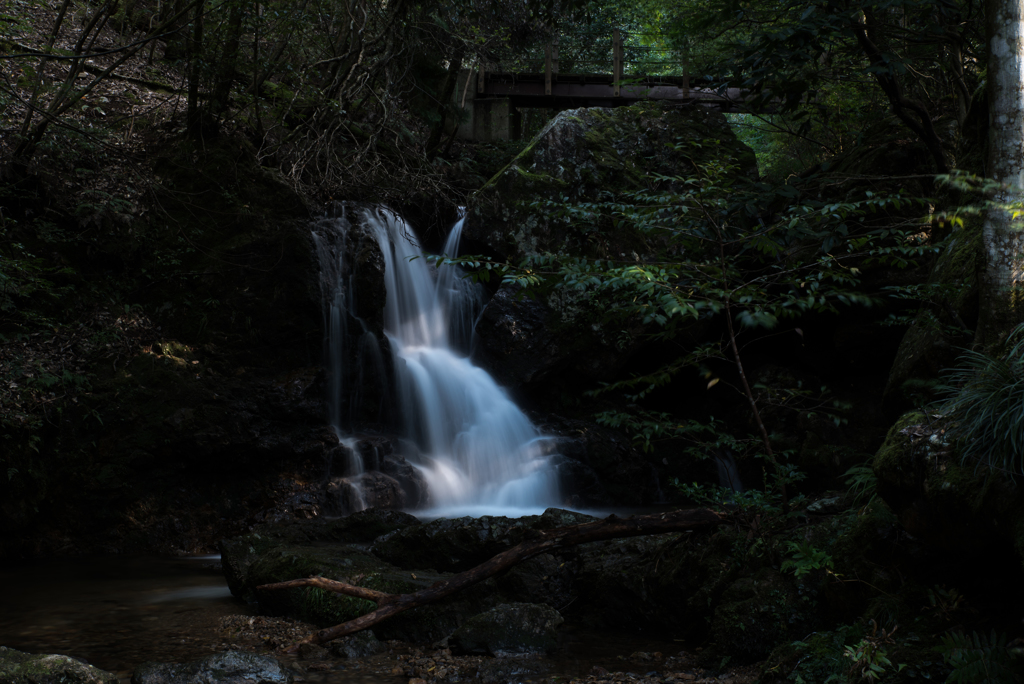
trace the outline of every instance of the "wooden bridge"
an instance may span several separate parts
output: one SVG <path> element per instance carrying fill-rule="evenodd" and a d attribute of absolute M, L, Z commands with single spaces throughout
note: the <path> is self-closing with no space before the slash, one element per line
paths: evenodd
<path fill-rule="evenodd" d="M 740 89 L 720 90 L 704 79 L 692 82 L 683 64 L 684 76 L 625 75 L 623 51 L 620 30 L 615 30 L 612 37 L 612 73 L 600 74 L 559 74 L 558 42 L 553 41 L 545 48 L 544 73 L 505 73 L 487 70 L 486 66 L 462 71 L 454 94 L 455 104 L 468 115 L 460 125 L 458 133 L 459 138 L 483 141 L 519 139 L 522 128 L 521 108 L 538 108 L 561 110 L 582 107 L 613 107 L 630 105 L 643 100 L 666 100 L 685 105 L 711 107 L 724 111 L 738 111 L 744 102 Z"/>

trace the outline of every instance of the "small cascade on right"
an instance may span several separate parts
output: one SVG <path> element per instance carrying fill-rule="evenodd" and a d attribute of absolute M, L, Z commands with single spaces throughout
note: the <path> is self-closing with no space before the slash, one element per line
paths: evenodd
<path fill-rule="evenodd" d="M 729 450 L 718 451 L 713 457 L 716 463 L 720 486 L 731 490 L 735 492 L 741 493 L 745 491 L 743 484 L 740 478 L 736 462 Z"/>

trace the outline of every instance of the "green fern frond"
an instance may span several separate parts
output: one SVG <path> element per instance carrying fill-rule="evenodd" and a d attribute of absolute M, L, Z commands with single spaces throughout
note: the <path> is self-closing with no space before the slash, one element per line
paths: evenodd
<path fill-rule="evenodd" d="M 1019 681 L 1014 671 L 1013 660 L 1016 654 L 1009 646 L 1009 641 L 1005 634 L 998 634 L 993 630 L 988 636 L 974 632 L 970 635 L 960 632 L 947 633 L 941 637 L 941 645 L 936 650 L 943 655 L 945 663 L 954 669 L 946 681 L 955 684 L 1006 684 Z"/>

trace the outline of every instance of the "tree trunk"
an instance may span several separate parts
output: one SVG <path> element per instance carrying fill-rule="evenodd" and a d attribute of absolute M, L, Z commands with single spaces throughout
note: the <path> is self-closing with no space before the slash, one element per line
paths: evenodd
<path fill-rule="evenodd" d="M 988 79 L 989 118 L 987 175 L 1005 185 L 993 198 L 998 203 L 1020 202 L 1024 195 L 1024 74 L 1021 69 L 1024 58 L 1024 0 L 987 0 L 987 12 L 989 43 Z M 999 207 L 992 207 L 987 210 L 983 226 L 983 240 L 985 263 L 982 286 L 982 298 L 977 341 L 985 345 L 993 344 L 1014 325 L 1024 319 L 1022 280 L 1024 276 L 1024 248 L 1019 221 L 1015 227 L 1012 212 Z"/>
<path fill-rule="evenodd" d="M 438 121 L 433 126 L 425 148 L 427 159 L 432 159 L 436 154 L 441 142 L 447 120 L 447 115 L 452 107 L 451 103 L 462 66 L 464 51 L 460 48 L 449 63 L 449 68 L 441 88 L 437 108 Z"/>
<path fill-rule="evenodd" d="M 231 87 L 236 77 L 236 63 L 239 51 L 243 17 L 246 3 L 241 0 L 236 0 L 230 4 L 227 22 L 227 37 L 218 68 L 218 73 L 210 105 L 211 114 L 217 116 L 228 109 Z"/>
<path fill-rule="evenodd" d="M 205 7 L 205 0 L 201 0 L 195 8 L 193 34 L 189 52 L 188 88 L 186 118 L 189 137 L 197 138 L 201 137 L 202 121 L 202 114 L 199 107 L 198 98 L 198 93 L 201 69 L 203 36 L 203 22 Z"/>

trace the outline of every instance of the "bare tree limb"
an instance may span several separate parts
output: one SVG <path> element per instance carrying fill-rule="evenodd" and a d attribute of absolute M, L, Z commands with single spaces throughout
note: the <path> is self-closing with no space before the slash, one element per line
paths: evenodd
<path fill-rule="evenodd" d="M 538 532 L 535 536 L 495 556 L 481 565 L 438 582 L 428 588 L 409 594 L 389 594 L 320 577 L 315 577 L 257 586 L 258 590 L 271 590 L 309 586 L 373 601 L 378 604 L 378 608 L 360 617 L 312 634 L 287 648 L 286 652 L 295 653 L 303 643 L 321 644 L 371 627 L 401 612 L 437 601 L 498 574 L 527 559 L 580 544 L 605 540 L 714 527 L 725 522 L 725 516 L 707 509 L 688 509 L 622 519 L 613 515 L 602 521 Z"/>

